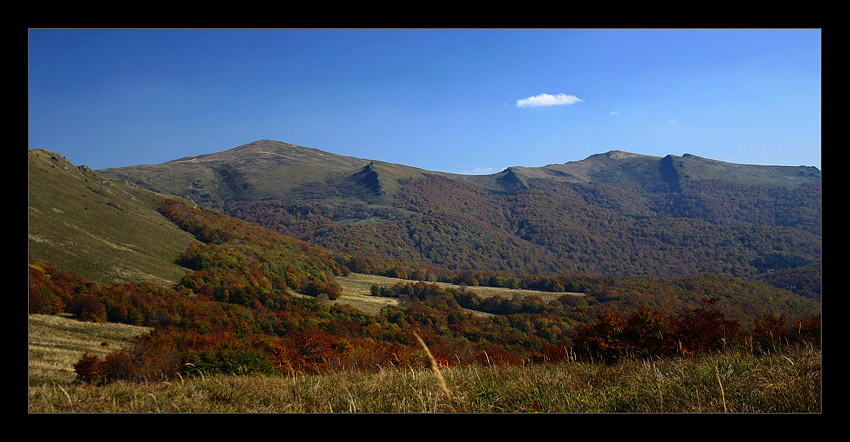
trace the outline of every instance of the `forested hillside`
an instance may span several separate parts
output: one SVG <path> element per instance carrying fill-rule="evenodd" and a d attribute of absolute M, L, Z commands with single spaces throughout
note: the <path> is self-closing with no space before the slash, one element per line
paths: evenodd
<path fill-rule="evenodd" d="M 470 290 L 445 289 L 423 282 L 400 283 L 378 293 L 398 300 L 373 316 L 341 304 L 330 306 L 321 301 L 343 296 L 334 278 L 353 270 L 393 274 L 399 264 L 332 252 L 241 220 L 167 200 L 161 207 L 162 214 L 201 240 L 188 248 L 177 260 L 191 269 L 174 289 L 148 283 L 96 284 L 39 260 L 30 260 L 29 312 L 46 314 L 69 313 L 81 320 L 120 322 L 155 327 L 157 331 L 140 339 L 131 349 L 118 351 L 105 358 L 84 357 L 75 369 L 84 381 L 97 383 L 126 378 L 148 378 L 193 373 L 226 373 L 321 372 L 355 368 L 365 370 L 394 366 L 422 366 L 427 363 L 414 336 L 425 338 L 432 354 L 444 365 L 482 362 L 511 364 L 551 361 L 566 358 L 601 358 L 612 361 L 634 354 L 674 355 L 716 350 L 730 345 L 753 349 L 768 345 L 776 332 L 790 340 L 819 341 L 819 304 L 770 286 L 726 277 L 699 277 L 671 280 L 565 277 L 549 281 L 553 287 L 580 289 L 584 296 L 566 294 L 548 303 L 536 298 L 482 298 Z M 608 328 L 609 321 L 622 321 L 625 327 Z M 466 309 L 488 312 L 488 316 L 475 315 Z M 650 336 L 664 337 L 660 340 L 644 341 Z M 628 335 L 606 335 L 613 330 Z"/>
<path fill-rule="evenodd" d="M 815 168 L 732 164 L 691 155 L 656 157 L 616 151 L 591 156 L 584 160 L 539 167 L 512 167 L 493 175 L 456 175 L 343 156 L 279 142 L 263 140 L 217 153 L 187 158 L 157 165 L 136 166 L 100 171 L 105 174 L 155 191 L 188 197 L 199 204 L 333 250 L 449 269 L 551 275 L 566 273 L 603 276 L 676 277 L 712 273 L 770 281 L 814 299 L 820 298 L 821 218 L 821 172 Z M 780 270 L 783 275 L 767 275 Z"/>
<path fill-rule="evenodd" d="M 721 183 L 700 183 L 687 193 L 649 195 L 633 185 L 577 184 L 532 180 L 533 188 L 513 193 L 495 193 L 483 187 L 439 176 L 430 176 L 421 179 L 404 181 L 393 208 L 374 208 L 359 202 L 329 204 L 322 202 L 269 201 L 229 206 L 227 213 L 330 248 L 372 256 L 388 256 L 400 261 L 457 269 L 549 275 L 567 273 L 607 276 L 678 277 L 703 273 L 714 273 L 746 278 L 772 271 L 793 268 L 802 273 L 794 289 L 813 298 L 820 296 L 819 268 L 811 265 L 820 261 L 821 252 L 819 188 L 806 184 L 795 189 L 750 187 Z"/>

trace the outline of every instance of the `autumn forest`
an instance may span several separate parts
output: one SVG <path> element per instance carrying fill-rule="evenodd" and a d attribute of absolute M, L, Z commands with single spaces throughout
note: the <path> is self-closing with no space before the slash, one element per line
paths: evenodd
<path fill-rule="evenodd" d="M 258 226 L 171 200 L 162 205 L 161 212 L 199 239 L 178 260 L 190 270 L 174 290 L 140 282 L 101 286 L 36 260 L 30 262 L 30 313 L 70 313 L 79 320 L 120 322 L 155 327 L 156 332 L 139 340 L 132 348 L 116 352 L 103 359 L 85 357 L 76 368 L 81 380 L 97 384 L 119 379 L 166 378 L 193 372 L 238 374 L 302 372 L 319 373 L 342 369 L 374 370 L 381 367 L 404 366 L 423 367 L 426 362 L 414 337 L 414 331 L 424 337 L 434 357 L 443 365 L 484 363 L 517 364 L 582 359 L 613 363 L 622 358 L 683 355 L 720 350 L 729 347 L 744 347 L 756 352 L 795 342 L 820 343 L 820 322 L 817 314 L 797 318 L 768 314 L 759 316 L 756 307 L 773 296 L 769 285 L 710 275 L 667 280 L 565 276 L 549 278 L 491 274 L 486 280 L 467 271 L 433 274 L 431 270 L 333 252 Z M 329 306 L 319 300 L 339 298 L 341 292 L 334 278 L 353 271 L 382 274 L 403 278 L 422 276 L 457 281 L 472 286 L 498 281 L 512 286 L 581 294 L 566 294 L 548 303 L 532 298 L 480 297 L 470 290 L 443 289 L 435 285 L 415 280 L 375 291 L 377 295 L 398 298 L 398 307 L 387 307 L 378 315 L 368 315 L 343 305 Z M 720 298 L 694 296 L 701 293 L 734 294 L 743 316 L 735 317 L 721 309 Z M 307 296 L 294 296 L 285 289 L 291 289 Z"/>

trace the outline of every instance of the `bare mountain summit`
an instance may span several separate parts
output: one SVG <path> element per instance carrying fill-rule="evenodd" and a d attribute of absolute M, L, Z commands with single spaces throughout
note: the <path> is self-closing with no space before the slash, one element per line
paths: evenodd
<path fill-rule="evenodd" d="M 155 165 L 142 165 L 100 170 L 104 176 L 124 180 L 146 189 L 187 197 L 201 205 L 212 208 L 222 208 L 225 203 L 274 200 L 311 200 L 329 198 L 357 197 L 372 202 L 386 202 L 398 188 L 398 179 L 421 177 L 424 171 L 411 167 L 328 153 L 317 149 L 268 140 L 261 140 L 220 152 L 187 157 Z"/>

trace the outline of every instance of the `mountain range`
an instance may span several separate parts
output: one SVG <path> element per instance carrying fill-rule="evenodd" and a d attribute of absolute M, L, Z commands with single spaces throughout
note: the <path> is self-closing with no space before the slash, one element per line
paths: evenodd
<path fill-rule="evenodd" d="M 469 175 L 430 171 L 408 166 L 333 154 L 316 149 L 268 140 L 261 140 L 217 153 L 186 157 L 155 165 L 143 165 L 99 170 L 104 176 L 123 179 L 144 188 L 192 198 L 198 202 L 211 207 L 222 207 L 225 202 L 251 202 L 272 199 L 310 199 L 336 197 L 351 197 L 368 202 L 392 203 L 392 199 L 402 188 L 400 180 L 438 176 L 479 185 L 495 192 L 512 192 L 533 187 L 533 180 L 545 180 L 556 183 L 583 184 L 632 184 L 653 193 L 683 190 L 710 179 L 732 184 L 794 189 L 807 184 L 820 185 L 821 173 L 817 168 L 809 166 L 792 167 L 732 164 L 691 155 L 658 157 L 631 153 L 617 150 L 591 156 L 584 160 L 538 167 L 515 166 L 491 175 Z"/>
<path fill-rule="evenodd" d="M 536 167 L 515 166 L 490 175 L 460 175 L 341 155 L 275 141 L 262 140 L 220 152 L 177 159 L 165 163 L 97 170 L 109 183 L 182 197 L 206 208 L 261 225 L 329 249 L 416 265 L 484 273 L 538 274 L 588 274 L 601 276 L 670 278 L 705 273 L 764 280 L 809 298 L 821 299 L 821 173 L 818 168 L 735 164 L 690 155 L 657 157 L 620 151 L 601 153 L 579 161 Z"/>

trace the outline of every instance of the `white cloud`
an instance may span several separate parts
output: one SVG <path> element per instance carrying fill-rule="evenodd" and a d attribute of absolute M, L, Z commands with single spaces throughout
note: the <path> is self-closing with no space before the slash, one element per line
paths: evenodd
<path fill-rule="evenodd" d="M 611 112 L 608 114 L 612 116 L 620 115 L 620 112 L 616 110 Z"/>
<path fill-rule="evenodd" d="M 572 95 L 568 95 L 561 93 L 554 95 L 544 93 L 534 96 L 517 100 L 516 103 L 516 107 L 527 107 L 548 106 L 573 104 L 584 100 Z"/>
<path fill-rule="evenodd" d="M 675 124 L 679 121 L 676 119 L 671 119 L 667 122 L 670 124 Z"/>
<path fill-rule="evenodd" d="M 495 169 L 491 167 L 485 168 L 480 167 L 476 167 L 475 169 L 467 171 L 461 172 L 462 174 L 469 175 L 490 174 L 495 172 Z"/>

